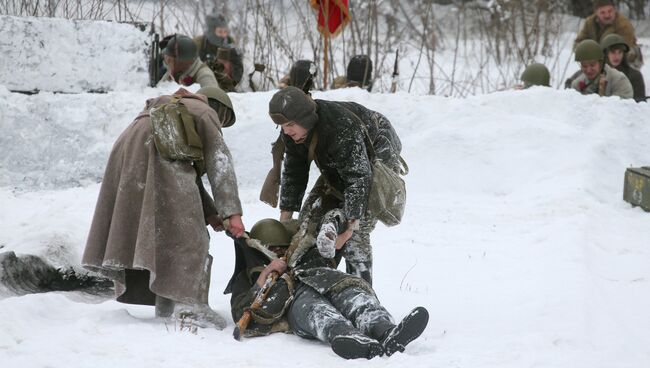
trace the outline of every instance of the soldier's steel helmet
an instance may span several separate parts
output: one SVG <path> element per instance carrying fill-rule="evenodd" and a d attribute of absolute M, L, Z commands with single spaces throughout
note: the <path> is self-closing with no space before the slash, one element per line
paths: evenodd
<path fill-rule="evenodd" d="M 601 41 L 600 45 L 602 50 L 605 51 L 611 47 L 616 45 L 620 45 L 624 46 L 624 52 L 628 52 L 630 50 L 629 46 L 623 37 L 615 33 L 611 33 L 611 34 L 606 35 Z"/>
<path fill-rule="evenodd" d="M 538 63 L 533 63 L 527 67 L 521 75 L 521 79 L 524 83 L 525 87 L 536 86 L 550 86 L 550 73 L 546 66 L 542 64 Z"/>
<path fill-rule="evenodd" d="M 268 218 L 259 221 L 252 226 L 250 233 L 250 237 L 258 240 L 266 246 L 289 246 L 291 239 L 286 227 L 279 221 L 274 219 Z"/>
<path fill-rule="evenodd" d="M 196 93 L 201 94 L 209 98 L 214 99 L 226 106 L 232 110 L 234 110 L 232 102 L 227 93 L 220 88 L 215 86 L 207 86 L 199 89 Z"/>
<path fill-rule="evenodd" d="M 190 37 L 182 35 L 177 35 L 170 39 L 165 48 L 163 52 L 164 54 L 174 58 L 179 61 L 191 61 L 195 59 L 198 55 L 197 51 L 197 47 L 194 41 Z"/>
<path fill-rule="evenodd" d="M 203 95 L 207 97 L 218 102 L 229 109 L 229 111 L 222 111 L 221 109 L 217 108 L 210 102 L 210 106 L 219 114 L 223 128 L 231 126 L 235 123 L 236 119 L 236 115 L 233 107 L 232 102 L 227 93 L 220 88 L 215 86 L 206 86 L 199 89 L 196 93 Z"/>
<path fill-rule="evenodd" d="M 595 40 L 588 39 L 580 42 L 577 46 L 575 50 L 575 61 L 579 62 L 596 60 L 603 61 L 604 59 L 604 55 L 602 50 L 599 44 Z"/>

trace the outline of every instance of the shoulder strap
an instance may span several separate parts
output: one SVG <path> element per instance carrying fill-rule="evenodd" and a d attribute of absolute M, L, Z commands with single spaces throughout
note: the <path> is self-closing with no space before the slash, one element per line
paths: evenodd
<path fill-rule="evenodd" d="M 354 112 L 350 111 L 357 119 L 367 139 L 368 143 L 368 147 L 369 152 L 372 157 L 370 157 L 372 163 L 376 157 L 374 147 L 370 136 L 367 128 L 364 123 Z M 403 157 L 399 154 L 400 169 L 400 175 L 404 176 L 409 173 L 409 168 L 406 162 Z"/>
<path fill-rule="evenodd" d="M 314 161 L 315 157 L 315 149 L 317 145 L 318 141 L 318 135 L 316 131 L 314 131 L 308 150 L 308 160 L 309 162 Z M 316 164 L 318 165 L 318 163 L 316 160 Z"/>

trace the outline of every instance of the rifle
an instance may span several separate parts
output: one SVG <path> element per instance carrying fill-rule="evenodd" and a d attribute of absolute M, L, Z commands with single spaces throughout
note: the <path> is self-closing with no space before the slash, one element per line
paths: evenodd
<path fill-rule="evenodd" d="M 395 93 L 397 89 L 397 78 L 399 75 L 398 63 L 399 55 L 399 49 L 396 50 L 396 55 L 394 64 L 394 68 L 392 76 L 391 88 L 390 93 Z"/>
<path fill-rule="evenodd" d="M 272 154 L 273 165 L 266 177 L 259 198 L 262 202 L 266 203 L 275 208 L 278 204 L 280 186 L 281 176 L 281 170 L 285 149 L 285 145 L 280 134 L 275 143 L 273 143 L 271 152 Z"/>
<path fill-rule="evenodd" d="M 149 68 L 149 72 L 150 86 L 155 87 L 159 79 L 159 36 L 156 32 L 150 53 Z"/>
<path fill-rule="evenodd" d="M 241 341 L 241 336 L 246 329 L 249 323 L 252 316 L 251 310 L 260 308 L 262 304 L 267 298 L 272 286 L 275 282 L 278 276 L 277 272 L 273 271 L 268 275 L 266 280 L 264 284 L 261 288 L 257 293 L 253 302 L 250 308 L 244 312 L 242 316 L 236 324 L 233 332 L 233 336 L 237 341 Z"/>

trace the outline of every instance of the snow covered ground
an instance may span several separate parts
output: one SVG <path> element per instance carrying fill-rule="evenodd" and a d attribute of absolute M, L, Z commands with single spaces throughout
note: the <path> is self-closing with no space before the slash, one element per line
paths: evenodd
<path fill-rule="evenodd" d="M 572 91 L 535 88 L 524 91 L 508 91 L 462 99 L 405 94 L 371 94 L 355 89 L 314 93 L 316 98 L 356 101 L 387 115 L 400 135 L 411 172 L 406 178 L 409 195 L 404 223 L 392 229 L 380 225 L 372 235 L 375 254 L 375 287 L 382 302 L 399 320 L 415 305 L 428 307 L 431 317 L 427 330 L 400 355 L 346 363 L 321 343 L 281 334 L 237 342 L 231 338 L 232 323 L 223 331 L 201 330 L 195 335 L 153 318 L 153 308 L 126 305 L 78 292 L 60 292 L 17 296 L 0 288 L 0 367 L 223 367 L 297 366 L 462 367 L 637 368 L 650 366 L 650 215 L 621 201 L 625 167 L 650 164 L 650 105 L 578 94 Z M 169 84 L 155 89 L 147 88 L 143 71 L 135 71 L 138 82 L 105 94 L 56 94 L 45 92 L 32 96 L 10 93 L 6 79 L 0 78 L 0 250 L 41 256 L 56 266 L 79 266 L 107 157 L 114 140 L 139 112 L 147 98 L 175 91 L 177 86 Z M 278 134 L 266 111 L 273 92 L 231 94 L 239 121 L 223 133 L 234 156 L 247 227 L 263 217 L 277 217 L 278 211 L 258 202 L 258 192 L 271 163 L 270 144 Z M 233 268 L 233 246 L 225 235 L 212 233 L 211 253 L 215 258 L 210 304 L 223 315 L 229 316 L 229 297 L 221 294 Z M 125 55 L 124 64 L 113 63 L 115 70 L 129 64 Z M 49 75 L 35 74 L 42 84 Z"/>
<path fill-rule="evenodd" d="M 315 94 L 316 98 L 357 101 L 388 115 L 404 142 L 404 156 L 409 163 L 407 212 L 403 224 L 394 228 L 379 227 L 373 234 L 375 254 L 375 286 L 382 301 L 397 319 L 419 304 L 430 309 L 429 329 L 402 354 L 370 361 L 375 366 L 458 367 L 642 367 L 650 365 L 650 259 L 648 214 L 621 201 L 624 169 L 628 166 L 647 164 L 650 159 L 650 106 L 616 99 L 579 96 L 576 92 L 537 88 L 459 99 L 426 96 L 369 94 L 356 88 Z M 140 109 L 146 98 L 174 90 L 171 85 L 162 88 L 94 95 L 20 95 L 1 91 L 2 130 L 11 134 L 11 142 L 2 141 L 0 204 L 0 249 L 45 256 L 55 265 L 78 265 L 97 196 L 100 177 L 112 142 Z M 125 305 L 80 294 L 63 292 L 0 298 L 0 358 L 3 367 L 174 366 L 268 366 L 268 359 L 278 366 L 335 366 L 343 363 L 327 346 L 290 335 L 276 335 L 238 343 L 231 338 L 232 324 L 224 331 L 202 330 L 195 336 L 152 318 L 153 308 Z M 278 133 L 266 114 L 270 93 L 232 94 L 238 117 L 236 125 L 223 131 L 235 159 L 247 226 L 264 217 L 277 216 L 277 211 L 259 202 L 256 195 L 270 164 L 270 143 Z M 228 297 L 220 294 L 234 266 L 231 242 L 221 234 L 212 234 L 211 251 L 216 260 L 210 302 L 222 314 L 229 315 Z M 57 106 L 68 113 L 52 114 L 46 106 Z M 364 366 L 369 363 L 354 360 L 349 366 Z"/>

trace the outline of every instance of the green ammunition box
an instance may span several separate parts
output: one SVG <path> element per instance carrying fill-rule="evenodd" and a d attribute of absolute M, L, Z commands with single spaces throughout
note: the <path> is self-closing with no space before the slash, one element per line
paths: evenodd
<path fill-rule="evenodd" d="M 624 186 L 624 194 L 623 199 L 634 206 L 639 206 L 646 211 L 650 211 L 650 167 L 641 167 L 639 168 L 628 168 L 625 173 Z"/>

